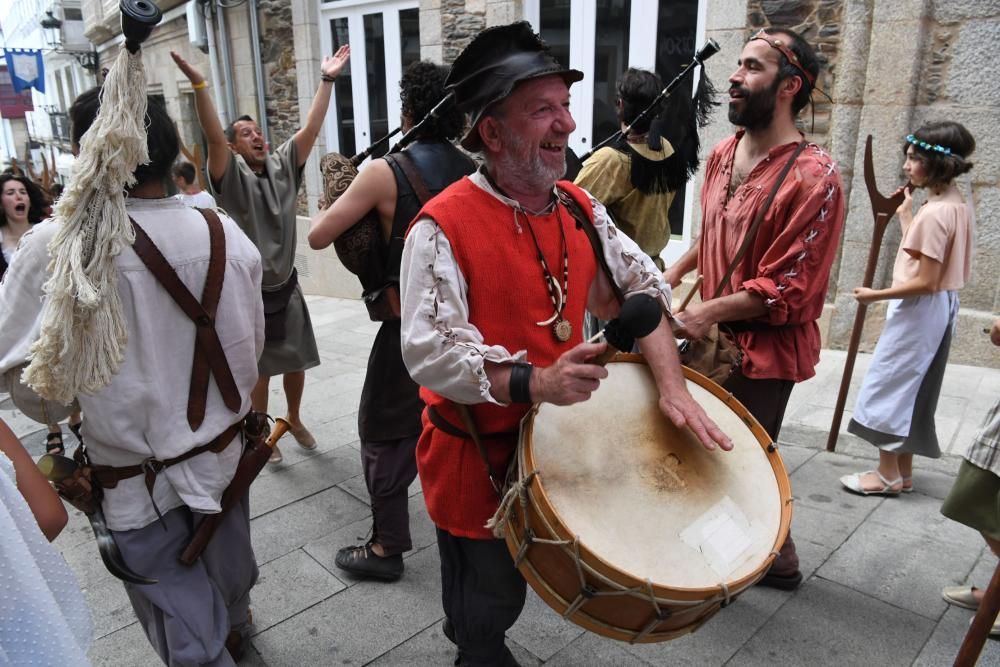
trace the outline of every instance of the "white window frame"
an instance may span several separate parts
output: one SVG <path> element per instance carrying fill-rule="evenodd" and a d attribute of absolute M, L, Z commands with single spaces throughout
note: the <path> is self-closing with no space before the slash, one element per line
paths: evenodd
<path fill-rule="evenodd" d="M 401 42 L 399 28 L 399 12 L 404 10 L 419 9 L 419 2 L 415 0 L 344 0 L 340 2 L 321 3 L 319 8 L 320 42 L 324 53 L 333 53 L 333 45 L 330 22 L 335 19 L 347 18 L 349 41 L 354 44 L 348 64 L 350 68 L 354 118 L 355 142 L 358 153 L 368 147 L 377 137 L 371 137 L 368 91 L 366 51 L 364 47 L 364 16 L 381 12 L 383 21 L 386 97 L 390 132 L 401 123 L 401 112 L 399 96 L 399 82 L 402 76 L 401 59 Z M 336 87 L 334 88 L 324 127 L 326 145 L 330 151 L 341 152 L 337 122 L 337 111 Z"/>
<path fill-rule="evenodd" d="M 661 0 L 632 0 L 630 14 L 629 67 L 651 69 L 655 66 L 657 21 L 648 19 L 652 16 L 658 16 Z M 571 3 L 570 18 L 570 67 L 585 72 L 593 72 L 596 38 L 596 3 L 592 0 Z M 570 146 L 580 155 L 590 151 L 595 141 L 603 141 L 606 137 L 591 137 L 593 101 L 593 84 L 588 85 L 575 84 L 571 98 L 570 110 L 577 124 L 577 131 L 570 137 Z M 661 256 L 668 265 L 673 263 L 691 247 L 694 183 L 693 179 L 686 185 L 684 219 L 681 237 L 672 236 Z M 694 42 L 700 47 L 706 39 L 707 0 L 699 0 Z M 538 30 L 541 0 L 524 0 L 524 18 Z M 693 72 L 694 77 L 700 76 L 700 67 Z M 582 83 L 589 82 L 586 77 Z"/>

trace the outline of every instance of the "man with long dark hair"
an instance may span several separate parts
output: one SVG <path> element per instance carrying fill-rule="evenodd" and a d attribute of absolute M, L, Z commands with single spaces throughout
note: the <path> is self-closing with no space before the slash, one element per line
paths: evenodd
<path fill-rule="evenodd" d="M 787 403 L 794 384 L 814 376 L 820 349 L 819 319 L 823 309 L 829 276 L 844 221 L 844 194 L 837 164 L 820 146 L 807 142 L 794 123 L 797 115 L 809 102 L 820 66 L 812 47 L 794 31 L 767 28 L 756 33 L 744 46 L 737 69 L 729 78 L 729 121 L 743 129 L 716 145 L 707 160 L 701 196 L 702 228 L 700 239 L 663 276 L 676 288 L 684 275 L 697 267 L 702 274 L 701 300 L 677 315 L 685 324 L 679 335 L 692 340 L 701 340 L 713 325 L 721 324 L 742 350 L 742 365 L 722 384 L 745 405 L 775 441 L 778 437 Z M 790 534 L 762 584 L 784 589 L 795 589 L 802 579 L 794 543 Z M 763 211 L 764 216 L 746 255 L 729 276 L 726 271 L 754 220 Z M 716 298 L 716 291 L 723 282 L 723 292 Z"/>
<path fill-rule="evenodd" d="M 642 113 L 654 104 L 663 87 L 660 77 L 653 72 L 630 67 L 618 81 L 616 108 L 621 129 L 629 132 L 611 145 L 600 148 L 588 159 L 574 181 L 607 207 L 619 229 L 635 241 L 660 269 L 664 268 L 660 255 L 671 235 L 669 215 L 676 193 L 682 189 L 698 168 L 698 129 L 707 119 L 710 108 L 715 105 L 712 86 L 703 74 L 695 100 L 685 100 L 683 91 L 661 101 L 647 113 Z"/>

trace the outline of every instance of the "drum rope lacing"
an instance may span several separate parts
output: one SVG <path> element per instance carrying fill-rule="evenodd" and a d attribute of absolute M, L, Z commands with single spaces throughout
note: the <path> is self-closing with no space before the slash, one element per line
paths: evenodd
<path fill-rule="evenodd" d="M 663 621 L 671 617 L 671 610 L 661 608 L 661 603 L 670 605 L 691 607 L 706 606 L 719 602 L 721 607 L 727 606 L 732 600 L 732 593 L 726 581 L 720 581 L 721 601 L 719 596 L 697 601 L 681 600 L 657 597 L 651 580 L 646 578 L 642 585 L 628 588 L 602 574 L 586 564 L 580 551 L 579 535 L 570 540 L 560 539 L 545 539 L 536 536 L 529 526 L 525 525 L 523 532 L 523 541 L 514 560 L 515 567 L 521 567 L 532 544 L 541 544 L 559 547 L 571 556 L 580 582 L 580 591 L 561 616 L 567 620 L 580 610 L 588 600 L 598 597 L 633 596 L 646 599 L 653 608 L 653 615 L 647 624 L 630 639 L 630 643 L 637 643 L 649 634 Z M 485 524 L 499 540 L 504 538 L 509 520 L 513 516 L 515 500 L 521 506 L 522 516 L 527 517 L 530 488 L 540 472 L 536 469 L 514 482 L 503 496 L 496 512 Z M 614 590 L 600 591 L 587 583 L 587 574 Z M 543 518 L 544 527 L 551 534 L 555 534 L 553 527 Z M 522 456 L 518 451 L 518 463 L 523 465 Z"/>

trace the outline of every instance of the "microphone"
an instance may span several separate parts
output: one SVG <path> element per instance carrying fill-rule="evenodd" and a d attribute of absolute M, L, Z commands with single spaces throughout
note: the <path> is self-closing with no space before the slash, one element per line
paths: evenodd
<path fill-rule="evenodd" d="M 694 59 L 700 63 L 700 64 L 720 51 L 721 47 L 716 40 L 710 38 L 702 48 L 695 54 Z"/>
<path fill-rule="evenodd" d="M 643 338 L 654 331 L 662 318 L 662 310 L 658 302 L 651 295 L 639 294 L 631 297 L 625 301 L 617 318 L 608 322 L 604 329 L 587 342 L 593 342 L 603 335 L 608 345 L 607 350 L 593 359 L 592 363 L 604 366 L 620 351 L 627 352 L 631 351 L 637 338 Z"/>

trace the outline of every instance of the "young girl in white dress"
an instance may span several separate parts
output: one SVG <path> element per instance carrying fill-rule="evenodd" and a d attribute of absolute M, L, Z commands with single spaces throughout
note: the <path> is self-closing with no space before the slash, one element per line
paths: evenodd
<path fill-rule="evenodd" d="M 866 305 L 879 300 L 890 300 L 885 324 L 847 429 L 880 449 L 878 469 L 844 476 L 840 481 L 850 492 L 894 496 L 913 489 L 912 466 L 914 454 L 935 458 L 941 456 L 933 421 L 958 309 L 957 293 L 969 279 L 973 242 L 973 211 L 953 180 L 973 167 L 968 158 L 975 148 L 975 140 L 965 127 L 953 121 L 927 124 L 905 138 L 905 170 L 910 182 L 903 188 L 904 201 L 897 210 L 902 228 L 902 238 L 894 266 L 891 286 L 884 289 L 854 288 L 855 299 Z M 911 192 L 913 188 L 927 189 L 927 201 L 913 216 Z"/>

